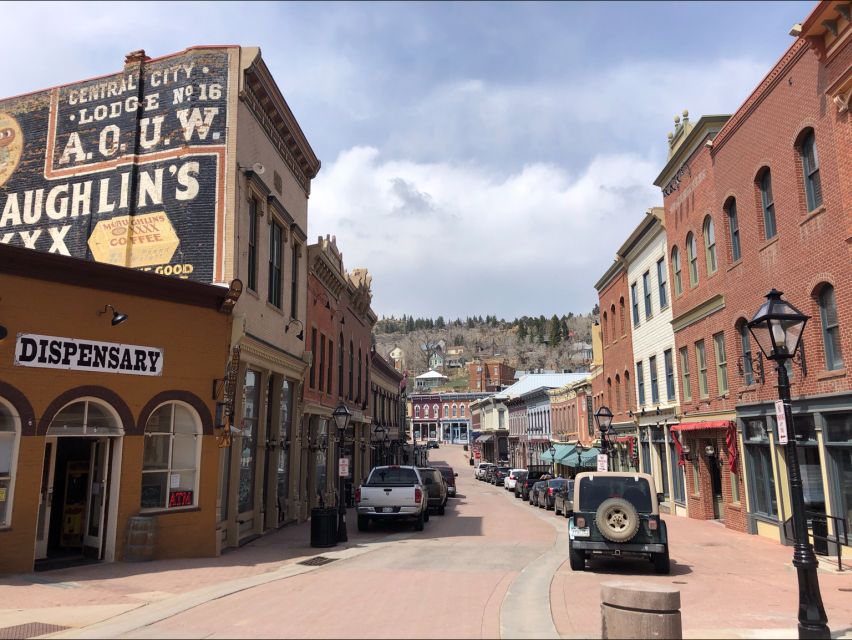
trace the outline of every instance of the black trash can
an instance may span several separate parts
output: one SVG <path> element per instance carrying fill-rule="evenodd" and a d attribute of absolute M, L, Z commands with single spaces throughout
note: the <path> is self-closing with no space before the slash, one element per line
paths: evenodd
<path fill-rule="evenodd" d="M 812 532 L 814 539 L 814 552 L 819 555 L 829 555 L 828 542 L 827 538 L 828 534 L 827 518 L 824 516 L 814 515 L 811 520 Z"/>
<path fill-rule="evenodd" d="M 329 547 L 337 545 L 337 511 L 336 507 L 320 507 L 311 509 L 311 547 Z"/>

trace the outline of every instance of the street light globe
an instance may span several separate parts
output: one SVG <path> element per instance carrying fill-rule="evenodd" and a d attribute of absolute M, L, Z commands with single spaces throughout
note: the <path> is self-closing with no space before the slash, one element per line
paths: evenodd
<path fill-rule="evenodd" d="M 752 335 L 766 358 L 772 360 L 783 360 L 794 357 L 795 353 L 798 349 L 806 323 L 809 317 L 782 298 L 783 293 L 773 288 L 766 296 L 767 300 L 763 303 L 747 326 Z"/>
<path fill-rule="evenodd" d="M 612 411 L 606 406 L 601 406 L 594 414 L 596 422 L 598 423 L 599 430 L 603 433 L 607 432 L 611 425 L 613 417 Z"/>
<path fill-rule="evenodd" d="M 352 416 L 351 412 L 345 404 L 342 403 L 337 406 L 332 414 L 336 424 L 337 430 L 340 432 L 345 431 Z"/>

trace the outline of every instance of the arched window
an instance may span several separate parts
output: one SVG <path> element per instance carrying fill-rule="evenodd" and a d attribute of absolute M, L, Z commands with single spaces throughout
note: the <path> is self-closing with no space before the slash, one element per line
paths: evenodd
<path fill-rule="evenodd" d="M 607 312 L 604 312 L 602 316 L 602 336 L 604 344 L 606 344 L 608 337 L 608 319 Z"/>
<path fill-rule="evenodd" d="M 621 380 L 620 375 L 617 374 L 615 378 L 615 411 L 616 413 L 621 411 Z"/>
<path fill-rule="evenodd" d="M 773 192 L 772 191 L 771 173 L 768 167 L 760 175 L 758 181 L 761 198 L 761 205 L 763 214 L 764 234 L 764 238 L 768 240 L 774 237 L 777 233 Z"/>
<path fill-rule="evenodd" d="M 466 405 L 462 404 L 460 407 L 460 417 L 464 418 L 465 417 L 466 409 Z"/>
<path fill-rule="evenodd" d="M 95 400 L 85 399 L 79 399 L 65 406 L 55 416 L 48 427 L 46 435 L 51 436 L 71 435 L 76 436 L 96 436 L 123 435 L 123 428 L 117 415 L 112 408 Z"/>
<path fill-rule="evenodd" d="M 739 335 L 741 344 L 743 361 L 743 376 L 745 385 L 749 386 L 754 384 L 754 375 L 752 355 L 750 345 L 750 334 L 747 327 L 747 322 L 744 318 L 739 320 L 736 326 L 738 335 Z"/>
<path fill-rule="evenodd" d="M 732 263 L 740 259 L 741 255 L 740 235 L 738 223 L 736 201 L 734 198 L 730 198 L 724 208 L 727 217 L 731 251 Z"/>
<path fill-rule="evenodd" d="M 811 129 L 801 142 L 801 157 L 808 211 L 812 211 L 818 208 L 822 203 L 822 196 L 819 169 L 819 161 L 815 141 L 815 134 Z"/>
<path fill-rule="evenodd" d="M 443 415 L 444 419 L 449 418 L 449 405 L 444 403 L 443 408 Z"/>
<path fill-rule="evenodd" d="M 690 286 L 696 286 L 699 280 L 697 264 L 697 245 L 695 237 L 693 233 L 689 232 L 686 238 L 686 242 L 688 266 Z"/>
<path fill-rule="evenodd" d="M 415 419 L 419 419 L 421 416 L 421 409 L 420 405 L 415 405 L 414 409 L 415 415 Z"/>
<path fill-rule="evenodd" d="M 457 412 L 458 408 L 457 404 L 454 403 L 452 406 L 452 416 L 453 418 L 457 417 Z"/>
<path fill-rule="evenodd" d="M 843 365 L 838 318 L 834 288 L 826 283 L 820 290 L 818 296 L 818 301 L 820 312 L 823 341 L 825 350 L 826 368 L 830 370 L 842 369 Z"/>
<path fill-rule="evenodd" d="M 356 401 L 361 402 L 361 392 L 363 388 L 362 349 L 359 346 L 358 355 L 358 384 L 357 388 Z"/>
<path fill-rule="evenodd" d="M 682 277 L 681 262 L 678 247 L 674 246 L 672 250 L 671 257 L 675 294 L 679 296 L 682 292 Z"/>
<path fill-rule="evenodd" d="M 625 303 L 623 295 L 619 302 L 619 307 L 620 327 L 622 335 L 626 335 L 624 314 L 625 316 Z"/>
<path fill-rule="evenodd" d="M 12 503 L 14 496 L 16 469 L 20 439 L 20 422 L 13 407 L 0 398 L 0 491 L 5 499 L 0 502 L 0 527 L 7 527 L 11 526 L 12 508 Z"/>
<path fill-rule="evenodd" d="M 439 409 L 439 405 L 434 403 L 433 407 L 433 411 L 434 419 L 438 420 L 440 416 Z"/>
<path fill-rule="evenodd" d="M 141 502 L 141 509 L 167 509 L 196 506 L 198 502 L 198 471 L 200 459 L 200 420 L 194 410 L 181 402 L 168 402 L 155 409 L 146 421 L 143 460 Z"/>
<path fill-rule="evenodd" d="M 629 372 L 625 370 L 624 374 L 625 396 L 626 407 L 629 411 L 633 408 L 632 399 L 632 392 L 630 380 L 630 376 Z"/>
<path fill-rule="evenodd" d="M 717 266 L 715 229 L 712 217 L 706 216 L 703 226 L 703 231 L 706 265 L 708 275 L 715 273 Z"/>
<path fill-rule="evenodd" d="M 607 381 L 607 404 L 611 407 L 613 406 L 612 387 L 612 380 L 608 378 Z"/>
<path fill-rule="evenodd" d="M 344 392 L 344 361 L 345 351 L 342 331 L 339 335 L 338 348 L 338 395 L 343 398 Z"/>
<path fill-rule="evenodd" d="M 610 310 L 611 334 L 611 338 L 613 341 L 617 339 L 616 313 L 615 305 L 612 303 Z"/>

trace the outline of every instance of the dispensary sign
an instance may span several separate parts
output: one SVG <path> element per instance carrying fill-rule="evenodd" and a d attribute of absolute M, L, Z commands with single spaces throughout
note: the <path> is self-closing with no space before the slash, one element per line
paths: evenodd
<path fill-rule="evenodd" d="M 221 281 L 221 243 L 224 214 L 223 190 L 228 121 L 229 52 L 221 49 L 198 49 L 156 60 L 129 62 L 122 73 L 0 101 L 0 242 L 28 248 L 207 282 Z"/>
<path fill-rule="evenodd" d="M 152 376 L 161 376 L 163 369 L 163 350 L 159 348 L 32 334 L 18 333 L 15 351 L 15 365 L 19 366 L 82 371 L 93 371 L 111 373 Z"/>

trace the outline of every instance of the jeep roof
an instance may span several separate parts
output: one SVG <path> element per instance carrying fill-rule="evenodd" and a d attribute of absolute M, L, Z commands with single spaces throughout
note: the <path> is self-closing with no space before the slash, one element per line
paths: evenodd
<path fill-rule="evenodd" d="M 637 480 L 643 479 L 648 482 L 650 490 L 651 509 L 650 514 L 659 515 L 659 507 L 657 494 L 653 476 L 647 473 L 631 472 L 583 472 L 576 475 L 574 479 L 573 498 L 573 504 L 576 512 L 581 505 L 580 498 L 581 487 L 586 483 L 582 483 L 582 479 L 591 478 L 594 483 L 594 478 L 603 477 L 612 479 L 619 478 L 633 478 Z"/>

